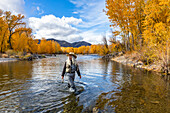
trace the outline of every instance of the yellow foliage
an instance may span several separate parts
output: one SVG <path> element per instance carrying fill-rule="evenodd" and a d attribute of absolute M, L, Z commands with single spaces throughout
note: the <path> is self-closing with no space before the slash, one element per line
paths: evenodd
<path fill-rule="evenodd" d="M 51 54 L 60 53 L 61 52 L 61 48 L 59 44 L 57 42 L 51 41 L 47 41 L 47 40 L 43 38 L 40 43 L 39 45 L 38 43 L 38 53 L 41 54 L 45 54 L 46 53 Z"/>
<path fill-rule="evenodd" d="M 89 46 L 81 46 L 77 48 L 69 47 L 61 47 L 62 52 L 65 53 L 73 52 L 77 54 L 101 54 L 101 49 L 102 45 L 93 45 Z"/>
<path fill-rule="evenodd" d="M 0 51 L 1 53 L 6 51 L 8 46 L 8 37 L 7 39 L 8 35 L 7 24 L 6 23 L 3 19 L 3 17 L 0 17 Z"/>
<path fill-rule="evenodd" d="M 113 38 L 118 37 L 122 39 L 122 44 L 120 47 L 126 51 L 131 50 L 139 50 L 141 57 L 140 59 L 146 62 L 147 64 L 155 61 L 156 60 L 160 59 L 162 60 L 164 65 L 168 68 L 170 56 L 170 51 L 169 53 L 170 47 L 170 0 L 118 0 L 106 0 L 106 14 L 111 22 L 112 23 L 111 27 L 115 27 L 119 28 L 114 31 L 113 32 Z M 114 40 L 109 41 L 112 43 L 109 47 L 111 52 L 116 51 L 118 42 Z"/>

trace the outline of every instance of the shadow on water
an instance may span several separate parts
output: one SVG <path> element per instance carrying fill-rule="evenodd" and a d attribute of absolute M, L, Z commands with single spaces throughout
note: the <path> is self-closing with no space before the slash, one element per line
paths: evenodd
<path fill-rule="evenodd" d="M 137 70 L 129 67 L 124 66 L 118 63 L 99 59 L 97 58 L 101 58 L 95 55 L 87 55 L 83 56 L 79 55 L 77 59 L 80 69 L 82 76 L 81 80 L 76 76 L 75 82 L 78 92 L 75 94 L 68 91 L 67 85 L 67 81 L 66 77 L 64 83 L 61 82 L 61 74 L 66 57 L 65 55 L 59 55 L 55 57 L 51 57 L 39 60 L 32 61 L 30 62 L 26 61 L 22 61 L 6 63 L 0 63 L 0 111 L 5 112 L 30 112 L 55 113 L 62 112 L 66 113 L 93 112 L 94 108 L 95 108 L 102 112 L 119 112 L 123 113 L 128 112 L 132 113 L 141 112 L 155 112 L 164 113 L 168 112 L 169 106 L 169 83 L 159 76 L 152 73 L 146 72 L 141 70 Z"/>

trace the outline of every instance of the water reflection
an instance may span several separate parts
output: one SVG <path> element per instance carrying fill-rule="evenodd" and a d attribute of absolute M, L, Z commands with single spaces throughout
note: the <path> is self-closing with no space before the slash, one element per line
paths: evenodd
<path fill-rule="evenodd" d="M 102 60 L 97 56 L 93 56 L 87 55 L 83 56 L 79 55 L 77 59 L 80 69 L 82 76 L 81 80 L 76 76 L 75 83 L 79 93 L 73 94 L 68 91 L 67 84 L 67 79 L 63 84 L 61 81 L 61 74 L 66 57 L 65 55 L 59 55 L 56 57 L 51 57 L 39 60 L 31 61 L 33 62 L 22 61 L 6 63 L 0 63 L 0 111 L 5 112 L 5 111 L 12 112 L 57 112 L 71 112 L 75 113 L 84 112 L 92 112 L 93 108 L 96 107 L 101 110 L 105 112 L 147 112 L 151 111 L 156 112 L 167 112 L 169 104 L 168 105 L 169 99 L 169 91 L 167 83 L 159 76 L 143 71 L 133 69 L 114 62 Z"/>
<path fill-rule="evenodd" d="M 117 113 L 136 113 L 140 112 L 149 113 L 153 112 L 154 113 L 168 113 L 169 111 L 169 100 L 170 102 L 169 88 L 164 80 L 159 76 L 152 73 L 147 72 L 147 74 L 143 71 L 131 69 L 121 65 L 122 67 L 123 68 L 119 68 L 119 72 L 114 71 L 115 75 L 117 73 L 122 73 L 121 83 L 122 83 L 120 87 L 116 88 L 122 90 L 115 90 L 115 89 L 106 93 L 102 93 L 98 98 L 96 101 L 96 107 L 106 112 L 109 110 L 115 111 Z M 112 79 L 114 82 L 118 79 L 113 74 Z"/>
<path fill-rule="evenodd" d="M 17 108 L 21 105 L 19 97 L 18 99 L 19 93 L 17 93 L 21 90 L 27 90 L 27 86 L 26 89 L 22 89 L 21 85 L 25 84 L 26 80 L 26 79 L 30 79 L 32 76 L 32 62 L 22 61 L 24 62 L 16 62 L 4 63 L 0 63 L 0 111 L 3 112 L 7 111 L 9 112 L 13 112 L 17 111 Z"/>

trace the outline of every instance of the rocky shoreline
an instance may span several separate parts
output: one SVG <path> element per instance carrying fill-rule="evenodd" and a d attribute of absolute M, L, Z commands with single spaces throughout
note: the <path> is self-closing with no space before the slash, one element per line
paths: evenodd
<path fill-rule="evenodd" d="M 161 64 L 154 64 L 146 65 L 141 61 L 131 59 L 133 58 L 128 58 L 124 56 L 117 56 L 119 57 L 115 57 L 110 60 L 121 63 L 125 65 L 132 66 L 130 67 L 145 69 L 149 71 L 162 72 L 161 69 L 161 67 L 162 69 Z"/>
<path fill-rule="evenodd" d="M 170 75 L 170 73 L 167 71 L 169 73 L 165 73 L 165 71 L 162 67 L 162 61 L 158 61 L 151 63 L 153 64 L 146 65 L 144 62 L 140 61 L 138 57 L 140 56 L 136 55 L 136 53 L 134 53 L 126 54 L 126 53 L 122 51 L 123 52 L 117 52 L 110 54 L 108 54 L 102 57 L 102 59 L 115 61 L 116 62 L 126 65 L 136 68 L 143 69 L 150 71 L 153 71 L 159 73 L 163 73 L 167 75 Z M 168 68 L 167 70 L 169 70 L 169 66 Z"/>
<path fill-rule="evenodd" d="M 29 54 L 31 53 L 24 55 L 26 56 L 21 55 L 23 56 L 13 55 L 10 56 L 6 54 L 2 54 L 0 58 L 0 63 L 5 62 L 19 61 L 25 60 L 30 61 L 34 60 L 32 59 L 38 59 L 45 58 L 50 55 L 46 55 L 42 54 L 43 55 L 39 54 Z"/>

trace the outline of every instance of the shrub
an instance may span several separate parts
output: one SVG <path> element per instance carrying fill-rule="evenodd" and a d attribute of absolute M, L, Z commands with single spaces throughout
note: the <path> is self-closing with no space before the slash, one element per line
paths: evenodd
<path fill-rule="evenodd" d="M 152 63 L 157 60 L 158 60 L 158 57 L 156 53 L 155 48 L 151 47 L 146 47 L 143 49 L 142 50 L 140 53 L 140 57 L 139 60 L 140 60 L 146 65 L 148 65 Z"/>
<path fill-rule="evenodd" d="M 33 57 L 29 54 L 28 54 L 24 56 L 25 61 L 26 60 L 30 58 L 31 57 Z"/>
<path fill-rule="evenodd" d="M 23 52 L 18 52 L 17 54 L 18 56 L 22 56 L 23 54 Z"/>
<path fill-rule="evenodd" d="M 15 55 L 16 55 L 16 52 L 13 50 L 7 50 L 6 53 L 8 56 Z"/>

